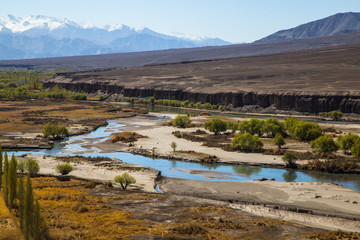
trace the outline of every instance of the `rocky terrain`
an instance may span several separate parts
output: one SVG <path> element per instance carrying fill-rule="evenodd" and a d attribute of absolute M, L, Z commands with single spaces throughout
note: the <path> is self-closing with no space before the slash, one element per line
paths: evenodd
<path fill-rule="evenodd" d="M 360 45 L 327 48 L 316 50 L 298 51 L 286 53 L 228 59 L 148 66 L 142 67 L 91 72 L 83 72 L 59 74 L 56 78 L 45 81 L 44 86 L 49 87 L 58 84 L 71 91 L 83 91 L 87 93 L 92 93 L 100 91 L 107 94 L 114 93 L 119 96 L 134 97 L 148 97 L 153 96 L 158 99 L 171 99 L 197 101 L 227 106 L 235 108 L 251 105 L 263 108 L 273 107 L 277 109 L 311 113 L 326 112 L 338 109 L 346 113 L 360 113 L 360 86 L 356 83 L 360 74 L 360 68 L 358 64 L 360 60 Z"/>

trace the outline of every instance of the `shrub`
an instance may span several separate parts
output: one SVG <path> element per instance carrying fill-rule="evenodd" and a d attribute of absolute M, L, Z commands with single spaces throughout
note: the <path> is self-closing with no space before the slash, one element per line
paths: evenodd
<path fill-rule="evenodd" d="M 104 100 L 104 96 L 102 95 L 99 96 L 99 101 L 103 101 Z"/>
<path fill-rule="evenodd" d="M 339 147 L 334 140 L 334 139 L 328 136 L 322 136 L 312 141 L 310 144 L 311 147 L 314 152 L 321 153 L 330 154 L 328 153 L 336 152 L 339 148 Z"/>
<path fill-rule="evenodd" d="M 242 121 L 239 125 L 239 131 L 242 133 L 249 133 L 252 135 L 253 135 L 257 134 L 259 137 L 263 135 L 263 128 L 264 122 L 265 121 L 254 118 L 253 118 L 248 121 Z"/>
<path fill-rule="evenodd" d="M 48 137 L 52 136 L 52 139 L 61 139 L 64 137 L 65 137 L 69 136 L 69 132 L 67 128 L 63 126 L 61 126 L 54 124 L 48 123 L 43 127 L 43 131 L 44 137 Z"/>
<path fill-rule="evenodd" d="M 186 100 L 183 102 L 183 106 L 188 107 L 190 103 L 190 101 L 188 100 Z"/>
<path fill-rule="evenodd" d="M 170 145 L 174 152 L 175 152 L 175 151 L 177 147 L 177 146 L 176 142 L 171 142 L 171 144 Z"/>
<path fill-rule="evenodd" d="M 122 175 L 119 175 L 114 178 L 114 180 L 116 183 L 120 183 L 123 189 L 126 189 L 128 185 L 136 183 L 136 179 L 134 177 L 127 173 L 123 173 Z"/>
<path fill-rule="evenodd" d="M 340 111 L 335 111 L 337 110 L 330 112 L 330 117 L 334 120 L 340 120 L 342 117 L 343 113 Z"/>
<path fill-rule="evenodd" d="M 233 134 L 238 130 L 239 126 L 239 124 L 235 122 L 227 122 L 227 130 L 231 130 L 231 131 Z"/>
<path fill-rule="evenodd" d="M 263 143 L 257 136 L 253 136 L 249 133 L 246 133 L 242 134 L 237 134 L 233 139 L 230 147 L 236 150 L 243 150 L 250 151 L 262 149 Z"/>
<path fill-rule="evenodd" d="M 353 145 L 351 149 L 351 152 L 354 157 L 360 158 L 360 140 L 357 140 Z"/>
<path fill-rule="evenodd" d="M 209 103 L 206 103 L 202 106 L 206 109 L 211 109 L 212 107 L 213 106 Z"/>
<path fill-rule="evenodd" d="M 182 136 L 180 131 L 175 131 L 172 133 L 175 137 L 179 138 L 183 137 Z"/>
<path fill-rule="evenodd" d="M 271 137 L 275 137 L 276 134 L 279 134 L 284 135 L 285 133 L 283 124 L 277 119 L 275 118 L 269 118 L 264 121 L 262 129 L 263 133 L 264 133 Z"/>
<path fill-rule="evenodd" d="M 285 141 L 283 136 L 282 135 L 278 133 L 277 135 L 276 133 L 276 135 L 273 142 L 274 144 L 275 145 L 279 147 L 277 148 L 281 148 L 282 145 L 285 145 Z"/>
<path fill-rule="evenodd" d="M 294 136 L 295 128 L 297 124 L 300 121 L 295 117 L 293 117 L 289 116 L 284 118 L 285 122 L 285 127 L 288 131 L 291 136 Z"/>
<path fill-rule="evenodd" d="M 291 152 L 285 152 L 284 157 L 283 155 L 282 160 L 286 163 L 286 167 L 288 167 L 292 168 L 296 167 L 296 162 L 297 158 L 295 154 Z"/>
<path fill-rule="evenodd" d="M 316 139 L 322 135 L 322 131 L 320 127 L 317 123 L 313 123 L 309 122 L 299 121 L 295 126 L 292 136 L 298 138 L 302 140 L 310 141 Z"/>
<path fill-rule="evenodd" d="M 205 123 L 205 129 L 209 130 L 210 132 L 214 132 L 215 136 L 216 135 L 220 132 L 222 132 L 226 131 L 227 127 L 227 126 L 226 122 L 218 118 L 214 118 L 206 122 Z"/>
<path fill-rule="evenodd" d="M 149 98 L 149 103 L 152 105 L 154 105 L 155 101 L 155 96 L 154 98 L 153 96 Z"/>
<path fill-rule="evenodd" d="M 28 159 L 27 159 L 25 164 L 27 172 L 31 175 L 29 176 L 34 176 L 39 172 L 40 168 L 38 161 L 34 159 L 30 158 Z"/>
<path fill-rule="evenodd" d="M 73 171 L 73 166 L 71 164 L 64 162 L 66 163 L 61 163 L 57 164 L 55 169 L 56 171 L 57 172 L 63 174 L 61 175 L 66 175 L 72 171 Z"/>
<path fill-rule="evenodd" d="M 179 127 L 184 128 L 191 123 L 191 121 L 189 117 L 187 116 L 178 115 L 174 120 L 173 122 L 173 126 L 175 126 Z"/>
<path fill-rule="evenodd" d="M 202 108 L 202 103 L 201 102 L 197 102 L 195 106 L 197 106 L 195 107 L 199 109 Z"/>
<path fill-rule="evenodd" d="M 340 147 L 344 152 L 344 153 L 348 154 L 350 153 L 352 148 L 355 143 L 355 142 L 360 140 L 360 138 L 359 136 L 355 134 L 350 133 L 344 136 L 339 136 L 337 140 L 337 143 L 338 141 Z"/>

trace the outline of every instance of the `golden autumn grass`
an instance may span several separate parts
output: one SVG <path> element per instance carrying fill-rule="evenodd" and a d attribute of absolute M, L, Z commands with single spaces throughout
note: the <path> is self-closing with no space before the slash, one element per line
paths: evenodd
<path fill-rule="evenodd" d="M 35 197 L 39 199 L 42 214 L 45 218 L 47 224 L 46 239 L 172 239 L 214 239 L 218 240 L 237 239 L 341 239 L 359 239 L 359 234 L 337 231 L 331 232 L 321 231 L 284 221 L 252 216 L 227 207 L 206 204 L 187 197 L 176 197 L 171 195 L 147 193 L 135 191 L 126 191 L 107 187 L 97 182 L 75 179 L 68 181 L 59 181 L 53 177 L 39 177 L 32 179 Z M 1 195 L 0 200 L 0 239 L 21 239 L 21 234 L 10 219 L 15 219 L 6 208 Z"/>
<path fill-rule="evenodd" d="M 49 100 L 38 100 L 30 101 L 32 100 L 16 101 L 1 101 L 0 128 L 0 132 L 16 132 L 37 133 L 41 133 L 43 127 L 47 122 L 52 121 L 64 125 L 68 125 L 72 123 L 72 121 L 82 121 L 88 119 L 94 122 L 105 119 L 130 116 L 135 113 L 127 113 L 119 112 L 120 107 L 115 107 L 105 103 L 104 104 L 75 101 L 52 100 L 48 99 Z"/>

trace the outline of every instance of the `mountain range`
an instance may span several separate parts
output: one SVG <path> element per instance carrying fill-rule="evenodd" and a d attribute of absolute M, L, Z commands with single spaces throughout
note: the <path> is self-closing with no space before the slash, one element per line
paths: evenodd
<path fill-rule="evenodd" d="M 256 42 L 267 42 L 283 40 L 290 40 L 317 37 L 331 36 L 343 34 L 347 34 L 356 32 L 360 31 L 360 13 L 348 12 L 346 13 L 339 13 L 325 18 L 300 25 L 294 28 L 279 31 L 266 37 L 259 40 Z"/>
<path fill-rule="evenodd" d="M 181 48 L 191 48 L 196 47 L 225 45 L 232 44 L 217 38 L 194 37 L 192 38 L 179 37 L 167 35 L 155 32 L 148 28 L 139 29 L 135 29 L 125 25 L 114 24 L 101 27 L 90 24 L 80 24 L 67 19 L 61 19 L 43 16 L 31 16 L 27 18 L 22 18 L 8 15 L 0 20 L 0 60 L 11 59 L 38 58 L 83 55 L 145 51 Z"/>

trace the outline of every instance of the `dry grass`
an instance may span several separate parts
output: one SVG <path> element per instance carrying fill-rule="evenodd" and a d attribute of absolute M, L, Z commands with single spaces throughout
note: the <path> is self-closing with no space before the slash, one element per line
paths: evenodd
<path fill-rule="evenodd" d="M 125 143 L 134 142 L 138 140 L 140 138 L 145 138 L 147 137 L 134 132 L 122 132 L 120 133 L 116 133 L 112 135 L 112 139 L 111 137 L 113 143 L 120 141 Z"/>
<path fill-rule="evenodd" d="M 2 193 L 0 193 L 0 240 L 22 240 L 23 238 L 22 234 L 20 230 L 16 224 L 14 224 L 14 219 L 10 213 L 9 209 L 6 207 Z"/>

